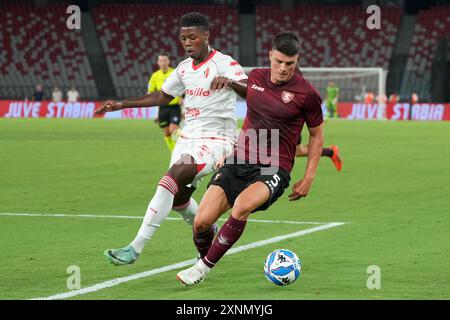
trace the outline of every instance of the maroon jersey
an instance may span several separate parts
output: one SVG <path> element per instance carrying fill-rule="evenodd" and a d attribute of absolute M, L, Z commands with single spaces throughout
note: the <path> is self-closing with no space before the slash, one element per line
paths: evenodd
<path fill-rule="evenodd" d="M 304 79 L 300 72 L 295 72 L 293 78 L 287 83 L 280 85 L 273 84 L 270 79 L 270 68 L 257 68 L 250 72 L 247 84 L 247 112 L 235 151 L 238 158 L 251 164 L 268 165 L 279 167 L 290 173 L 294 164 L 296 145 L 305 121 L 308 127 L 316 127 L 323 122 L 320 94 L 311 84 Z M 255 144 L 255 135 L 258 139 Z"/>

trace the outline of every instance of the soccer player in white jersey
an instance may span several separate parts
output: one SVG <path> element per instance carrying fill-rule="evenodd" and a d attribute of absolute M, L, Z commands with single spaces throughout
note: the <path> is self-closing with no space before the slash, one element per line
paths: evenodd
<path fill-rule="evenodd" d="M 196 202 L 191 196 L 201 179 L 215 170 L 216 164 L 226 155 L 233 151 L 236 129 L 235 106 L 236 96 L 233 90 L 220 90 L 225 85 L 219 82 L 222 76 L 234 80 L 231 86 L 238 86 L 239 82 L 246 83 L 247 78 L 242 67 L 232 58 L 209 47 L 209 26 L 207 17 L 197 12 L 193 12 L 180 17 L 180 41 L 189 58 L 180 63 L 164 84 L 161 91 L 152 93 L 139 98 L 127 99 L 123 101 L 107 101 L 95 113 L 99 114 L 128 108 L 166 105 L 175 97 L 185 93 L 185 123 L 181 134 L 172 153 L 169 170 L 160 181 L 156 191 L 148 206 L 143 222 L 135 238 L 128 246 L 117 249 L 108 249 L 104 253 L 108 260 L 115 265 L 122 265 L 134 263 L 151 237 L 172 209 L 181 214 L 186 222 L 192 225 L 198 206 Z M 204 237 L 214 237 L 214 229 L 209 229 Z"/>

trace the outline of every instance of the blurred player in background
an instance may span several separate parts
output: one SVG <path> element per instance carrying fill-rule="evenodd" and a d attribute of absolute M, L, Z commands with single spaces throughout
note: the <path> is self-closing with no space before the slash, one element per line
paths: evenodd
<path fill-rule="evenodd" d="M 370 104 L 374 103 L 375 99 L 375 94 L 370 90 L 366 92 L 364 96 L 364 103 L 366 104 Z"/>
<path fill-rule="evenodd" d="M 411 105 L 409 109 L 409 120 L 412 120 L 412 106 L 417 103 L 419 102 L 419 97 L 417 91 L 413 90 L 415 91 L 412 91 L 410 99 L 410 103 Z"/>
<path fill-rule="evenodd" d="M 149 204 L 139 232 L 133 241 L 127 247 L 106 250 L 104 253 L 110 262 L 116 265 L 122 265 L 134 263 L 149 240 L 172 209 L 181 214 L 185 221 L 192 225 L 198 208 L 196 201 L 191 196 L 203 177 L 215 171 L 217 162 L 234 149 L 236 126 L 235 106 L 236 94 L 231 90 L 215 90 L 213 79 L 220 75 L 246 84 L 247 78 L 242 67 L 232 58 L 217 51 L 209 46 L 209 25 L 207 16 L 194 12 L 182 16 L 180 20 L 180 41 L 189 58 L 181 62 L 165 81 L 160 91 L 156 91 L 142 97 L 129 99 L 122 101 L 107 101 L 95 114 L 100 114 L 127 108 L 166 105 L 176 97 L 184 93 L 185 119 L 183 129 L 172 153 L 169 170 L 160 181 L 154 195 Z M 213 226 L 210 231 L 214 234 Z"/>
<path fill-rule="evenodd" d="M 71 86 L 70 90 L 67 91 L 67 101 L 70 102 L 77 102 L 79 100 L 80 96 L 79 92 L 78 92 L 74 86 Z"/>
<path fill-rule="evenodd" d="M 335 145 L 331 145 L 330 147 L 326 148 L 322 148 L 322 151 L 321 156 L 324 157 L 329 157 L 333 164 L 339 172 L 342 170 L 342 160 L 340 156 L 340 152 L 339 147 Z M 300 136 L 296 147 L 295 156 L 298 157 L 307 157 L 309 152 L 309 146 L 304 144 L 301 144 L 302 138 L 300 134 Z"/>
<path fill-rule="evenodd" d="M 38 84 L 35 86 L 35 90 L 33 96 L 33 101 L 43 101 L 44 99 L 44 93 L 43 88 L 41 84 Z"/>
<path fill-rule="evenodd" d="M 385 93 L 378 93 L 376 97 L 376 101 L 378 105 L 378 109 L 377 116 L 378 120 L 385 120 L 386 118 L 386 104 L 388 99 Z"/>
<path fill-rule="evenodd" d="M 173 151 L 176 142 L 172 139 L 172 135 L 178 130 L 181 118 L 181 97 L 177 96 L 166 105 L 159 106 L 158 115 L 158 122 L 161 129 L 163 130 L 164 140 L 170 151 Z M 150 78 L 148 84 L 148 94 L 157 91 L 161 91 L 164 83 L 169 76 L 174 70 L 174 69 L 170 67 L 169 55 L 163 53 L 158 56 L 157 64 L 159 68 L 159 70 L 153 73 Z"/>
<path fill-rule="evenodd" d="M 304 176 L 293 185 L 289 200 L 294 201 L 307 195 L 314 179 L 321 155 L 323 143 L 323 119 L 320 93 L 304 79 L 300 72 L 296 71 L 299 57 L 300 45 L 298 37 L 289 31 L 276 35 L 269 52 L 271 68 L 255 68 L 250 72 L 247 89 L 244 91 L 248 108 L 243 127 L 234 153 L 211 179 L 208 189 L 202 199 L 194 224 L 194 242 L 201 257 L 195 265 L 178 273 L 176 278 L 185 285 L 194 285 L 203 281 L 211 270 L 241 236 L 244 231 L 249 215 L 256 211 L 265 210 L 281 196 L 289 185 L 291 171 L 294 164 L 296 144 L 306 121 L 310 135 L 308 160 Z M 261 162 L 261 157 L 272 143 L 279 145 L 275 161 L 269 164 Z M 231 214 L 213 241 L 211 226 L 230 208 Z M 262 145 L 259 138 L 256 146 L 252 143 L 247 143 L 247 132 L 255 132 L 259 137 L 268 136 L 267 142 Z M 235 82 L 222 77 L 225 89 Z M 267 174 L 263 170 L 267 165 L 274 168 L 274 174 Z M 279 135 L 271 133 L 273 129 L 278 129 Z M 241 96 L 240 89 L 232 88 Z M 251 159 L 257 159 L 254 163 Z"/>
<path fill-rule="evenodd" d="M 413 105 L 419 102 L 419 97 L 417 91 L 413 91 L 411 95 L 411 105 Z"/>
<path fill-rule="evenodd" d="M 328 113 L 330 118 L 333 118 L 338 116 L 337 111 L 337 104 L 339 96 L 339 87 L 333 82 L 335 81 L 330 81 L 326 89 L 326 105 Z"/>
<path fill-rule="evenodd" d="M 58 88 L 60 87 L 54 87 L 53 91 L 52 92 L 52 101 L 55 102 L 61 102 L 63 99 L 63 92 Z"/>
<path fill-rule="evenodd" d="M 399 102 L 399 97 L 396 91 L 395 91 L 389 96 L 389 100 L 387 100 L 391 103 L 395 103 L 394 104 L 398 102 Z"/>

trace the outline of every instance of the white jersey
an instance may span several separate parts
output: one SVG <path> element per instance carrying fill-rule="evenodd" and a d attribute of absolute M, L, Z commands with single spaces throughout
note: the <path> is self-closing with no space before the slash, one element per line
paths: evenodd
<path fill-rule="evenodd" d="M 69 90 L 67 93 L 67 101 L 70 102 L 77 102 L 79 98 L 79 94 L 78 91 L 74 90 Z"/>
<path fill-rule="evenodd" d="M 226 77 L 238 81 L 248 78 L 243 69 L 232 57 L 213 50 L 207 59 L 198 65 L 194 65 L 192 58 L 186 59 L 180 63 L 163 84 L 162 91 L 174 97 L 185 94 L 184 102 L 185 110 L 185 120 L 181 135 L 187 138 L 197 138 L 222 137 L 234 140 L 236 129 L 236 118 L 235 111 L 236 95 L 233 90 L 224 89 L 215 92 L 211 92 L 210 85 L 213 79 L 218 76 Z"/>

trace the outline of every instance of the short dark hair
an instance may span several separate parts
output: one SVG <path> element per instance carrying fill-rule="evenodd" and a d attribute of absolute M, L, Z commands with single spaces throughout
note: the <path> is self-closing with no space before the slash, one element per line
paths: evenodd
<path fill-rule="evenodd" d="M 209 24 L 208 17 L 198 12 L 191 12 L 184 15 L 180 18 L 180 27 L 200 27 L 204 29 L 205 31 L 209 30 Z"/>
<path fill-rule="evenodd" d="M 295 55 L 300 53 L 301 48 L 300 41 L 298 37 L 295 33 L 286 31 L 277 34 L 272 41 L 272 50 L 276 50 L 286 55 L 291 57 Z"/>
<path fill-rule="evenodd" d="M 168 58 L 169 60 L 170 58 L 170 57 L 167 53 L 163 52 L 162 52 L 158 54 L 158 58 L 160 56 L 164 56 Z"/>

